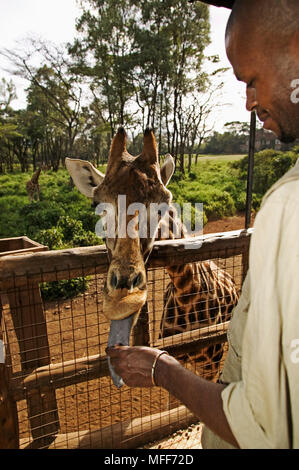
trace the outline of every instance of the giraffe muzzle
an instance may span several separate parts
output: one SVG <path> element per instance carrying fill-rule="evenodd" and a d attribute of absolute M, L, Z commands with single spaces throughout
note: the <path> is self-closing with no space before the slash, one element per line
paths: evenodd
<path fill-rule="evenodd" d="M 110 325 L 110 329 L 108 341 L 108 348 L 113 346 L 118 345 L 128 346 L 130 343 L 130 337 L 132 329 L 134 323 L 134 319 L 135 315 L 134 314 L 122 320 L 112 320 Z M 121 388 L 124 383 L 121 377 L 116 374 L 112 366 L 110 361 L 110 357 L 108 357 L 108 365 L 110 372 L 111 377 L 114 384 L 117 388 Z"/>

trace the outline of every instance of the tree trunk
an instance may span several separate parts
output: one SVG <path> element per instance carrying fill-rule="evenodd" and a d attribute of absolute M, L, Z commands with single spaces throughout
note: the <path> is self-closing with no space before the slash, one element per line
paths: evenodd
<path fill-rule="evenodd" d="M 191 171 L 192 159 L 192 154 L 193 153 L 189 152 L 188 159 L 188 173 L 192 172 Z"/>

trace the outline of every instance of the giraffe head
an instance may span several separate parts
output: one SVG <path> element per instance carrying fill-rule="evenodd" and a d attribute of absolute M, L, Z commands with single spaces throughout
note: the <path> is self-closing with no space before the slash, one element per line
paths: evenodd
<path fill-rule="evenodd" d="M 152 130 L 148 129 L 144 132 L 144 139 L 143 148 L 140 154 L 134 157 L 128 153 L 126 145 L 127 138 L 124 128 L 120 128 L 113 139 L 108 159 L 106 175 L 100 173 L 90 162 L 66 158 L 66 166 L 75 184 L 82 193 L 93 200 L 93 205 L 108 203 L 114 208 L 114 236 L 107 236 L 105 240 L 110 263 L 104 288 L 103 310 L 106 317 L 111 320 L 121 320 L 133 316 L 135 322 L 147 296 L 145 263 L 152 249 L 157 227 L 150 226 L 150 204 L 170 203 L 172 195 L 166 187 L 174 171 L 174 163 L 172 158 L 169 154 L 160 169 L 156 142 Z M 145 222 L 147 226 L 140 230 L 137 217 L 138 204 L 142 204 L 148 215 Z M 120 233 L 124 226 L 127 230 Z M 120 195 L 123 199 L 120 205 Z"/>

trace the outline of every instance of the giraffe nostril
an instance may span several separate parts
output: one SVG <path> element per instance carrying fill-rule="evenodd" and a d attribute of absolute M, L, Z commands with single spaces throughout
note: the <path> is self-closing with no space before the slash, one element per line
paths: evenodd
<path fill-rule="evenodd" d="M 132 284 L 133 288 L 137 287 L 142 281 L 142 275 L 140 272 L 139 274 L 135 276 L 132 282 Z"/>
<path fill-rule="evenodd" d="M 116 289 L 118 284 L 118 279 L 115 273 L 113 272 L 110 278 L 110 284 L 112 288 Z"/>

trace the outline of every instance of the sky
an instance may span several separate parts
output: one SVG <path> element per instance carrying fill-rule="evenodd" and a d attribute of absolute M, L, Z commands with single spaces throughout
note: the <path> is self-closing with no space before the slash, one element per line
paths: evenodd
<path fill-rule="evenodd" d="M 28 36 L 40 37 L 58 44 L 72 41 L 75 35 L 75 20 L 81 15 L 76 0 L 0 0 L 1 9 L 0 24 L 0 50 L 6 48 L 13 48 L 17 41 L 21 41 Z M 230 69 L 225 75 L 225 84 L 220 102 L 221 106 L 216 108 L 211 117 L 211 123 L 217 131 L 221 132 L 225 123 L 233 121 L 250 121 L 250 116 L 245 107 L 245 85 L 237 81 L 234 76 L 229 62 L 226 56 L 224 42 L 225 27 L 229 14 L 229 10 L 210 6 L 211 24 L 211 43 L 206 50 L 206 55 L 220 55 L 220 67 L 229 67 Z M 26 104 L 24 96 L 24 82 L 17 78 L 13 77 L 17 90 L 18 100 L 13 103 L 14 107 L 24 107 Z M 6 65 L 1 58 L 0 71 L 0 77 L 9 77 L 3 69 Z"/>

